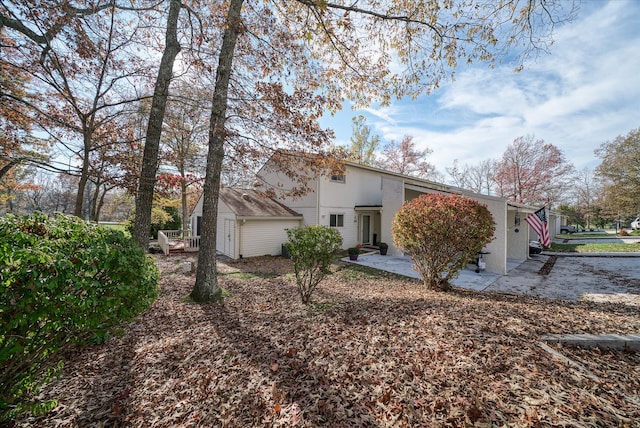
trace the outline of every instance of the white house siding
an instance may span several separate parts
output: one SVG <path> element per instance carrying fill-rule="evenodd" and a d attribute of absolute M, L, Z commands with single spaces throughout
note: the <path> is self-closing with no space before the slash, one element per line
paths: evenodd
<path fill-rule="evenodd" d="M 356 211 L 355 206 L 377 206 L 382 205 L 382 196 L 381 192 L 382 180 L 380 173 L 355 168 L 347 164 L 345 172 L 345 183 L 333 182 L 327 179 L 320 181 L 320 202 L 319 212 L 320 216 L 318 224 L 330 226 L 330 214 L 340 214 L 344 216 L 344 226 L 338 229 L 343 239 L 343 249 L 361 243 L 360 224 L 359 220 L 361 215 L 371 215 L 371 237 L 375 233 L 378 242 L 385 239 L 380 231 L 381 220 L 379 210 L 361 211 Z"/>
<path fill-rule="evenodd" d="M 322 179 L 320 191 L 330 197 L 322 198 L 322 205 L 327 208 L 344 207 L 352 208 L 357 205 L 377 205 L 381 204 L 381 197 L 382 177 L 380 172 L 366 170 L 347 165 L 345 172 L 345 183 L 327 181 Z"/>
<path fill-rule="evenodd" d="M 528 244 L 530 237 L 528 223 L 526 223 L 524 219 L 527 215 L 526 213 L 511 208 L 508 212 L 506 225 L 507 227 L 507 258 L 521 260 L 526 260 L 528 257 Z M 519 224 L 516 224 L 516 217 L 519 217 Z"/>
<path fill-rule="evenodd" d="M 257 220 L 238 220 L 238 232 L 240 236 L 240 247 L 237 253 L 243 257 L 253 257 L 267 255 L 280 255 L 282 250 L 282 245 L 288 241 L 287 236 L 286 229 L 292 229 L 300 226 L 300 221 L 296 220 L 281 220 L 277 219 Z"/>
<path fill-rule="evenodd" d="M 289 204 L 289 200 L 280 199 L 285 205 L 293 209 L 299 213 L 303 216 L 303 220 L 301 225 L 307 226 L 314 225 L 318 225 L 317 221 L 318 211 L 315 206 L 311 207 L 295 207 Z"/>
<path fill-rule="evenodd" d="M 486 264 L 486 270 L 501 274 L 506 274 L 507 262 L 507 252 L 508 240 L 506 227 L 507 223 L 507 205 L 505 200 L 486 196 L 477 195 L 473 198 L 482 203 L 486 204 L 494 219 L 495 225 L 494 240 L 485 247 L 485 250 L 490 252 L 491 254 L 484 257 Z"/>
<path fill-rule="evenodd" d="M 318 225 L 318 195 L 317 190 L 313 190 L 301 197 L 293 198 L 276 195 L 276 199 L 295 211 L 303 215 L 303 225 Z M 272 170 L 270 167 L 264 167 L 259 173 L 262 181 L 269 184 L 276 192 L 285 192 L 290 190 L 296 185 L 290 178 L 285 175 Z M 307 185 L 312 189 L 317 189 L 317 180 L 311 180 Z"/>
<path fill-rule="evenodd" d="M 383 177 L 382 182 L 382 201 L 383 209 L 381 215 L 381 240 L 389 245 L 388 254 L 393 255 L 402 255 L 402 252 L 393 245 L 392 228 L 393 219 L 397 211 L 401 208 L 404 201 L 404 182 L 399 179 L 391 177 Z"/>
<path fill-rule="evenodd" d="M 347 164 L 345 172 L 345 182 L 332 182 L 327 178 L 311 181 L 310 186 L 315 190 L 300 198 L 277 198 L 288 207 L 303 215 L 303 225 L 330 225 L 330 218 L 332 214 L 343 215 L 344 223 L 342 227 L 337 228 L 343 237 L 343 248 L 353 246 L 360 242 L 359 225 L 358 219 L 362 212 L 356 212 L 355 206 L 374 206 L 382 204 L 381 190 L 382 180 L 380 173 L 371 171 L 357 169 Z M 282 189 L 289 189 L 294 185 L 290 179 L 283 174 L 279 174 L 265 167 L 260 173 L 263 180 L 273 186 Z M 379 211 L 371 211 L 366 213 L 372 215 L 372 234 L 376 233 L 377 241 L 386 240 L 387 243 L 391 238 L 390 233 L 386 239 L 380 231 L 381 220 Z"/>
<path fill-rule="evenodd" d="M 343 240 L 342 247 L 346 248 L 354 246 L 358 243 L 357 234 L 357 229 L 358 225 L 357 220 L 357 215 L 352 206 L 348 207 L 342 206 L 337 206 L 332 204 L 330 207 L 322 206 L 320 208 L 320 218 L 319 225 L 330 226 L 330 217 L 332 214 L 339 215 L 343 215 L 344 222 L 342 227 L 335 227 L 340 233 Z"/>

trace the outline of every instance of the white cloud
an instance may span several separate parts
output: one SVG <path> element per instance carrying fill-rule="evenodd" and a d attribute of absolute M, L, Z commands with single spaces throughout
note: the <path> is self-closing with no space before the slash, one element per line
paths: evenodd
<path fill-rule="evenodd" d="M 405 135 L 412 135 L 420 148 L 428 147 L 434 151 L 429 159 L 442 172 L 457 159 L 462 163 L 476 164 L 483 160 L 499 158 L 507 146 L 517 137 L 532 134 L 560 148 L 577 169 L 596 166 L 599 162 L 594 153 L 600 144 L 640 127 L 640 42 L 640 2 L 614 0 L 609 2 L 587 2 L 575 21 L 558 28 L 549 55 L 543 54 L 534 62 L 527 63 L 523 72 L 514 73 L 512 65 L 498 66 L 492 69 L 479 65 L 459 69 L 454 82 L 445 84 L 430 96 L 413 101 L 403 100 L 384 108 L 342 113 L 342 120 L 331 123 L 338 133 L 338 141 L 348 141 L 351 134 L 350 116 L 365 114 L 368 124 L 387 141 L 400 139 Z"/>
<path fill-rule="evenodd" d="M 398 109 L 392 106 L 388 107 L 374 108 L 372 107 L 363 109 L 363 110 L 380 119 L 387 123 L 394 124 L 394 125 L 398 122 L 394 119 L 394 115 L 398 114 Z"/>
<path fill-rule="evenodd" d="M 385 140 L 398 139 L 411 134 L 418 145 L 433 149 L 431 161 L 440 166 L 441 172 L 455 160 L 473 164 L 485 159 L 500 157 L 507 145 L 520 136 L 531 134 L 559 147 L 578 169 L 598 163 L 593 151 L 602 143 L 640 126 L 639 114 L 640 108 L 640 33 L 637 26 L 640 18 L 640 3 L 614 1 L 607 3 L 589 3 L 577 20 L 559 29 L 549 55 L 540 56 L 537 61 L 526 65 L 524 72 L 514 73 L 511 66 L 501 66 L 494 69 L 478 66 L 460 71 L 455 82 L 446 85 L 427 99 L 417 102 L 402 102 L 385 109 L 368 111 L 375 117 L 370 121 Z"/>

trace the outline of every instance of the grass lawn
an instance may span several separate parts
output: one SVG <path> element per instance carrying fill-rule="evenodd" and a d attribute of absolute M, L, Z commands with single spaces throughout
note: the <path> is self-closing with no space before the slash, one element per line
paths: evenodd
<path fill-rule="evenodd" d="M 610 233 L 604 231 L 600 232 L 579 233 L 565 234 L 557 234 L 556 237 L 564 239 L 575 239 L 608 238 L 612 238 L 621 237 L 620 233 L 614 233 L 613 231 Z M 635 230 L 625 229 L 628 235 L 626 236 L 640 236 L 640 230 Z"/>
<path fill-rule="evenodd" d="M 291 261 L 278 257 L 257 258 L 220 266 L 220 281 L 229 296 L 221 303 L 201 306 L 184 299 L 193 286 L 194 276 L 182 274 L 182 260 L 195 260 L 195 255 L 155 256 L 162 272 L 161 295 L 151 309 L 126 328 L 122 336 L 68 355 L 62 377 L 45 388 L 43 397 L 58 399 L 59 406 L 46 416 L 17 422 L 25 426 L 62 426 L 253 427 L 257 426 L 342 427 L 427 427 L 636 426 L 640 418 L 640 352 L 584 350 L 552 345 L 553 353 L 539 339 L 545 333 L 639 334 L 638 307 L 610 303 L 566 302 L 456 289 L 448 294 L 424 291 L 419 281 L 349 265 L 340 265 L 319 287 L 310 306 L 301 305 L 291 274 Z"/>
<path fill-rule="evenodd" d="M 552 243 L 550 251 L 557 252 L 568 252 L 591 253 L 604 252 L 608 253 L 623 252 L 640 252 L 640 243 L 633 243 L 629 244 L 623 243 L 586 243 L 574 244 L 570 243 Z"/>
<path fill-rule="evenodd" d="M 616 237 L 617 235 L 604 232 L 599 233 L 583 233 L 563 234 L 559 234 L 555 235 L 559 238 L 568 239 L 603 238 L 607 237 L 609 238 Z"/>

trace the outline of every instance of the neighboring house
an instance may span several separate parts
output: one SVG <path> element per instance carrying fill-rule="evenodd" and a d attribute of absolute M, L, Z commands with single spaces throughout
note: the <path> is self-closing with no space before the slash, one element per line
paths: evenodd
<path fill-rule="evenodd" d="M 487 270 L 506 275 L 508 260 L 522 261 L 529 257 L 529 241 L 538 237 L 523 219 L 539 208 L 509 202 L 502 198 L 474 193 L 470 191 L 351 162 L 345 162 L 343 174 L 337 175 L 312 177 L 309 187 L 313 190 L 302 197 L 276 200 L 266 198 L 256 191 L 225 188 L 221 189 L 218 216 L 218 230 L 217 251 L 235 259 L 245 257 L 269 254 L 281 254 L 282 244 L 287 242 L 286 229 L 302 225 L 323 225 L 337 228 L 343 237 L 343 249 L 358 244 L 375 246 L 381 242 L 388 243 L 390 255 L 403 255 L 393 244 L 391 228 L 394 216 L 405 202 L 427 193 L 441 193 L 464 195 L 486 205 L 493 216 L 496 226 L 494 238 L 483 250 L 490 252 L 485 258 Z M 272 162 L 268 161 L 258 172 L 259 180 L 266 185 L 284 192 L 298 186 Z M 192 215 L 192 234 L 199 235 L 199 224 L 202 213 L 202 197 Z M 557 219 L 552 215 L 550 219 L 551 237 L 555 236 Z"/>
<path fill-rule="evenodd" d="M 266 255 L 280 255 L 282 250 L 281 245 L 288 241 L 286 229 L 299 227 L 303 219 L 302 215 L 271 199 L 254 190 L 231 188 L 221 188 L 218 204 L 217 235 L 216 247 L 218 252 L 234 259 Z M 199 236 L 202 217 L 202 209 L 203 197 L 201 196 L 191 216 L 191 232 L 193 236 Z"/>
<path fill-rule="evenodd" d="M 512 248 L 520 248 L 528 245 L 529 240 L 540 240 L 539 235 L 523 220 L 526 216 L 532 214 L 541 207 L 534 207 L 514 202 L 508 202 L 509 212 L 509 217 L 507 221 L 508 231 L 510 235 L 510 243 Z M 560 224 L 564 216 L 554 211 L 547 209 L 549 233 L 551 240 L 560 232 Z M 511 258 L 520 259 L 520 254 L 517 258 L 513 252 L 508 256 Z M 527 233 L 520 233 L 524 229 Z"/>

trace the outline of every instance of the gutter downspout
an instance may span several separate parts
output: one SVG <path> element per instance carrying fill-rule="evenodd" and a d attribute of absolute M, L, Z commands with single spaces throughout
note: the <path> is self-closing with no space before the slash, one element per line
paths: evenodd
<path fill-rule="evenodd" d="M 316 216 L 316 225 L 320 226 L 320 180 L 319 180 L 316 175 L 316 190 L 317 198 L 316 205 L 317 209 Z"/>
<path fill-rule="evenodd" d="M 243 219 L 238 222 L 239 223 L 238 232 L 238 251 L 239 259 L 243 259 L 242 248 L 242 241 L 243 243 L 242 235 L 243 225 L 247 221 Z"/>

